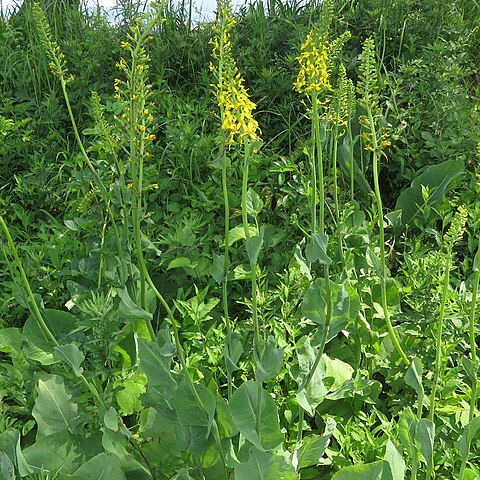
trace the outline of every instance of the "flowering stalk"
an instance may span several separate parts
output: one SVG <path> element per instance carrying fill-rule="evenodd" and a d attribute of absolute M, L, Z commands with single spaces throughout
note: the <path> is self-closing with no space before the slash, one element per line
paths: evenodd
<path fill-rule="evenodd" d="M 464 206 L 460 206 L 457 211 L 447 232 L 444 237 L 445 261 L 442 293 L 437 324 L 436 341 L 436 351 L 434 373 L 430 398 L 429 420 L 434 422 L 435 414 L 436 393 L 443 364 L 442 357 L 442 339 L 446 304 L 448 293 L 450 286 L 450 271 L 452 266 L 453 254 L 453 246 L 462 238 L 465 231 L 465 226 L 468 214 L 468 212 Z M 434 466 L 433 460 L 428 467 L 426 478 L 429 480 L 433 474 Z"/>
<path fill-rule="evenodd" d="M 140 273 L 140 304 L 141 308 L 146 308 L 146 272 L 144 268 L 142 241 L 141 219 L 143 208 L 143 186 L 144 161 L 152 156 L 148 148 L 156 137 L 150 132 L 154 119 L 150 109 L 154 106 L 150 101 L 151 86 L 148 82 L 148 63 L 150 59 L 145 49 L 145 44 L 150 38 L 150 32 L 158 22 L 158 16 L 154 15 L 144 27 L 141 19 L 137 19 L 127 35 L 127 41 L 120 44 L 130 57 L 128 63 L 122 56 L 117 66 L 126 79 L 115 79 L 115 97 L 118 101 L 122 101 L 123 111 L 116 119 L 119 130 L 118 137 L 119 142 L 128 145 L 126 151 L 128 155 L 130 168 L 132 197 L 131 202 L 135 247 L 135 252 Z M 155 337 L 151 323 L 148 327 L 153 339 Z"/>
<path fill-rule="evenodd" d="M 333 4 L 332 0 L 326 0 L 322 8 L 322 17 L 319 23 L 310 31 L 301 47 L 301 54 L 297 57 L 300 67 L 294 87 L 299 93 L 305 95 L 311 103 L 310 115 L 312 128 L 312 148 L 310 156 L 310 180 L 312 192 L 311 209 L 311 235 L 319 234 L 325 236 L 325 198 L 323 150 L 321 131 L 321 124 L 326 118 L 327 108 L 330 102 L 332 89 L 330 79 L 335 69 L 335 63 L 342 47 L 350 35 L 348 31 L 332 41 L 328 39 L 329 28 L 333 17 Z M 307 389 L 321 360 L 327 339 L 331 319 L 332 303 L 330 292 L 330 281 L 328 265 L 324 265 L 323 274 L 327 291 L 326 306 L 326 315 L 321 342 L 315 361 L 302 388 Z M 302 439 L 304 412 L 300 406 L 299 412 L 298 441 Z"/>
<path fill-rule="evenodd" d="M 312 141 L 312 148 L 310 158 L 310 176 L 312 193 L 311 206 L 311 228 L 312 234 L 319 232 L 324 234 L 324 183 L 323 150 L 320 131 L 320 122 L 323 115 L 322 110 L 328 102 L 327 92 L 331 90 L 327 65 L 328 51 L 328 45 L 327 34 L 317 29 L 313 29 L 307 36 L 301 47 L 301 54 L 298 58 L 300 69 L 294 87 L 297 91 L 308 97 L 311 103 Z M 319 224 L 317 228 L 317 208 L 319 208 Z"/>
<path fill-rule="evenodd" d="M 480 239 L 479 239 L 476 253 L 473 264 L 474 278 L 469 316 L 469 329 L 470 349 L 471 361 L 473 365 L 478 365 L 475 329 L 475 324 L 477 305 L 477 298 L 480 280 Z M 469 410 L 469 423 L 474 419 L 475 410 L 477 399 L 477 391 L 478 383 L 476 373 L 474 371 L 471 380 L 472 384 L 471 388 Z M 469 455 L 467 453 L 462 459 L 459 478 L 463 479 Z M 468 448 L 470 451 L 470 442 Z"/>
<path fill-rule="evenodd" d="M 338 145 L 341 137 L 345 134 L 348 127 L 347 119 L 350 114 L 349 110 L 350 106 L 349 97 L 350 90 L 354 87 L 351 80 L 347 78 L 345 66 L 340 64 L 338 81 L 333 95 L 331 111 L 329 120 L 333 125 L 333 143 L 332 166 L 333 190 L 335 209 L 335 217 L 337 226 L 338 244 L 338 249 L 339 257 L 343 265 L 342 232 L 340 225 L 340 207 L 339 200 L 338 177 L 337 165 L 338 155 Z"/>
<path fill-rule="evenodd" d="M 385 241 L 383 214 L 383 206 L 379 184 L 379 157 L 383 153 L 383 149 L 389 145 L 388 136 L 377 125 L 380 111 L 378 93 L 378 85 L 375 54 L 375 47 L 373 39 L 369 38 L 364 43 L 360 68 L 360 78 L 358 89 L 360 95 L 359 104 L 366 110 L 366 115 L 360 117 L 360 121 L 364 129 L 363 137 L 365 141 L 364 149 L 372 153 L 374 186 L 377 210 L 379 231 L 380 269 L 379 276 L 382 307 L 388 332 L 392 342 L 406 366 L 411 364 L 399 341 L 392 324 L 388 308 L 387 295 L 386 270 Z"/>
<path fill-rule="evenodd" d="M 248 175 L 251 155 L 256 143 L 260 141 L 258 124 L 254 118 L 252 113 L 256 106 L 249 98 L 244 82 L 232 54 L 231 33 L 236 23 L 229 0 L 218 0 L 217 5 L 217 20 L 214 26 L 214 36 L 210 42 L 213 46 L 212 55 L 218 65 L 211 64 L 210 68 L 216 75 L 216 82 L 213 86 L 220 112 L 222 139 L 221 145 L 222 153 L 222 182 L 225 204 L 225 255 L 224 259 L 223 292 L 224 313 L 227 327 L 227 339 L 226 346 L 231 352 L 231 327 L 228 315 L 227 293 L 228 255 L 229 210 L 227 180 L 227 150 L 236 145 L 243 145 L 244 155 L 244 163 L 242 183 L 242 219 L 247 240 L 250 236 L 246 204 L 246 195 L 248 184 Z M 256 312 L 256 284 L 252 283 L 252 289 L 253 318 L 255 337 L 255 349 L 259 352 L 258 322 Z M 231 375 L 227 367 L 229 390 L 229 397 L 231 393 Z M 252 270 L 252 282 L 257 270 Z"/>
<path fill-rule="evenodd" d="M 52 72 L 60 81 L 62 92 L 76 140 L 86 164 L 91 172 L 95 183 L 101 192 L 107 211 L 109 217 L 115 232 L 117 248 L 120 258 L 123 258 L 123 251 L 121 243 L 120 236 L 113 212 L 110 206 L 110 196 L 100 176 L 91 161 L 82 142 L 73 113 L 67 91 L 67 85 L 74 80 L 74 76 L 68 73 L 65 58 L 58 45 L 53 39 L 52 33 L 44 12 L 39 4 L 35 2 L 32 7 L 34 22 L 42 45 L 49 61 L 49 67 Z"/>

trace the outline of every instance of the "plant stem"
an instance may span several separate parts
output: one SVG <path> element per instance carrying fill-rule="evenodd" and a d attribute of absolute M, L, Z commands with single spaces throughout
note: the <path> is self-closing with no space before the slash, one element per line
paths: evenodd
<path fill-rule="evenodd" d="M 9 247 L 11 255 L 13 256 L 16 266 L 20 274 L 21 279 L 25 289 L 26 289 L 28 298 L 29 309 L 32 315 L 35 319 L 46 340 L 50 342 L 55 346 L 59 346 L 60 345 L 45 321 L 43 315 L 38 306 L 25 273 L 23 266 L 14 242 L 11 236 L 9 229 L 2 216 L 0 214 L 0 223 L 7 239 L 7 243 Z"/>
<path fill-rule="evenodd" d="M 480 277 L 480 268 L 479 264 L 480 256 L 480 238 L 474 262 L 474 272 L 475 272 L 469 316 L 469 332 L 471 360 L 473 365 L 477 365 L 476 341 L 475 328 L 476 306 Z M 476 372 L 473 372 L 470 401 L 469 406 L 469 423 L 473 420 L 476 406 L 478 382 L 476 376 Z M 466 467 L 469 455 L 469 452 L 462 460 L 460 471 L 459 479 L 463 480 Z M 468 446 L 468 451 L 470 451 L 470 442 Z"/>
<path fill-rule="evenodd" d="M 332 304 L 329 271 L 328 265 L 324 265 L 324 276 L 326 292 L 326 308 L 325 321 L 323 328 L 320 344 L 313 364 L 305 381 L 301 388 L 307 390 L 311 382 L 320 362 L 324 352 L 328 337 L 328 333 L 331 321 L 332 313 Z M 302 436 L 304 417 L 304 410 L 300 406 L 299 417 L 298 435 L 297 437 L 299 442 L 302 438 Z"/>
<path fill-rule="evenodd" d="M 232 350 L 232 333 L 231 324 L 229 316 L 228 299 L 228 287 L 229 257 L 229 241 L 230 219 L 230 210 L 228 192 L 227 169 L 227 159 L 225 147 L 226 146 L 222 145 L 222 185 L 224 204 L 224 220 L 225 224 L 224 229 L 224 259 L 222 283 L 222 299 L 226 330 L 226 345 L 227 353 L 230 357 Z M 232 377 L 230 369 L 228 365 L 228 359 L 226 359 L 227 369 L 228 398 L 230 398 L 233 390 L 232 381 Z"/>
<path fill-rule="evenodd" d="M 442 363 L 442 339 L 445 307 L 450 281 L 450 272 L 452 257 L 451 249 L 449 249 L 446 256 L 446 260 L 442 292 L 439 315 L 437 326 L 436 339 L 436 353 L 434 370 L 434 374 L 432 382 L 432 388 L 430 398 L 429 420 L 434 422 L 435 414 L 435 404 L 436 394 Z M 430 480 L 434 469 L 434 464 L 432 460 L 426 476 L 427 480 Z"/>
<path fill-rule="evenodd" d="M 368 107 L 367 112 L 369 125 L 372 139 L 373 175 L 378 218 L 379 232 L 380 266 L 380 279 L 382 307 L 387 328 L 391 341 L 405 364 L 408 368 L 410 362 L 399 341 L 392 324 L 388 308 L 386 276 L 385 238 L 384 230 L 383 207 L 380 190 L 379 181 L 379 170 L 378 145 L 375 124 L 371 109 Z"/>
<path fill-rule="evenodd" d="M 115 232 L 115 236 L 116 240 L 118 253 L 121 259 L 123 256 L 123 248 L 122 248 L 120 236 L 113 212 L 110 206 L 110 196 L 99 174 L 90 160 L 79 134 L 78 128 L 74 117 L 66 87 L 67 83 L 63 75 L 60 78 L 61 87 L 64 98 L 76 141 L 80 149 L 80 151 L 88 167 L 92 174 L 95 183 L 100 190 L 106 206 L 107 212 Z"/>
<path fill-rule="evenodd" d="M 318 108 L 318 99 L 317 92 L 312 92 L 312 140 L 313 144 L 312 148 L 313 156 L 312 154 L 311 167 L 312 171 L 311 175 L 312 179 L 313 206 L 312 219 L 312 234 L 319 232 L 324 235 L 325 209 L 324 184 L 323 154 L 320 127 L 320 122 Z M 319 210 L 318 231 L 317 228 L 317 222 L 316 215 L 317 203 L 319 203 Z"/>

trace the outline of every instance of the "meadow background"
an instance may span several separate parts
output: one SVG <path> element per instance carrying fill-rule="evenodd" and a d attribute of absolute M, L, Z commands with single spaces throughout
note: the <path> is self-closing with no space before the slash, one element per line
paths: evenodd
<path fill-rule="evenodd" d="M 480 282 L 480 119 L 479 112 L 480 6 L 477 1 L 354 0 L 253 2 L 235 7 L 221 0 L 212 8 L 217 14 L 200 20 L 190 2 L 150 5 L 120 0 L 110 12 L 75 1 L 27 2 L 0 16 L 0 427 L 0 479 L 177 479 L 474 480 L 480 478 L 479 359 L 478 287 Z"/>

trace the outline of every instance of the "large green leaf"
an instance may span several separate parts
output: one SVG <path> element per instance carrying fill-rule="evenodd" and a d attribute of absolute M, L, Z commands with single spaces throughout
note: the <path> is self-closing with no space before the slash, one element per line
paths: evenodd
<path fill-rule="evenodd" d="M 175 409 L 177 413 L 179 421 L 186 426 L 208 427 L 209 430 L 213 423 L 216 405 L 215 397 L 205 386 L 198 384 L 194 384 L 195 394 L 192 390 L 192 385 L 184 378 L 176 390 L 175 405 Z"/>
<path fill-rule="evenodd" d="M 138 352 L 140 363 L 140 368 L 147 377 L 148 381 L 147 386 L 147 393 L 143 396 L 144 405 L 156 407 L 161 410 L 166 408 L 174 410 L 175 394 L 177 385 L 170 371 L 169 365 L 172 357 L 163 355 L 159 346 L 155 343 L 142 338 L 138 338 Z"/>
<path fill-rule="evenodd" d="M 39 379 L 36 387 L 37 393 L 37 397 L 33 408 L 32 413 L 37 422 L 38 428 L 37 435 L 37 439 L 60 431 L 67 430 L 73 433 L 77 424 L 77 405 L 71 401 L 72 396 L 66 392 L 62 377 L 55 375 L 45 375 Z"/>
<path fill-rule="evenodd" d="M 392 480 L 404 480 L 405 474 L 405 463 L 402 457 L 393 443 L 388 439 L 384 459 L 387 464 L 390 471 Z"/>
<path fill-rule="evenodd" d="M 324 434 L 320 436 L 318 435 L 311 435 L 303 439 L 296 448 L 294 456 L 295 461 L 294 462 L 297 466 L 297 470 L 310 466 L 313 466 L 318 464 L 323 456 L 333 434 L 336 426 L 336 421 L 329 417 L 327 420 Z"/>
<path fill-rule="evenodd" d="M 331 301 L 331 316 L 327 334 L 327 343 L 346 327 L 351 318 L 355 318 L 358 308 L 357 294 L 346 287 L 345 283 L 338 284 L 329 280 L 327 285 L 326 280 L 322 278 L 316 280 L 311 285 L 304 296 L 302 304 L 302 312 L 304 316 L 318 325 L 318 336 L 322 336 L 326 324 L 328 308 L 328 302 Z M 350 295 L 354 296 L 350 302 Z"/>
<path fill-rule="evenodd" d="M 251 447 L 249 458 L 247 462 L 243 462 L 235 467 L 235 480 L 297 480 L 299 477 L 290 461 L 285 456 L 279 455 L 269 452 L 263 452 Z"/>
<path fill-rule="evenodd" d="M 3 459 L 3 465 L 4 463 L 8 469 L 10 464 L 11 466 L 16 468 L 21 477 L 25 476 L 32 472 L 32 470 L 26 461 L 21 450 L 20 439 L 20 431 L 13 429 L 9 429 L 0 434 L 0 453 L 2 453 L 8 458 L 9 462 Z"/>
<path fill-rule="evenodd" d="M 410 224 L 419 213 L 426 207 L 432 209 L 438 206 L 443 200 L 448 188 L 455 179 L 464 172 L 464 162 L 460 159 L 452 159 L 439 164 L 430 166 L 413 180 L 411 186 L 402 191 L 397 201 L 395 209 L 402 209 L 402 220 L 404 224 Z M 422 187 L 428 187 L 430 194 L 427 200 L 424 199 L 422 192 Z"/>
<path fill-rule="evenodd" d="M 312 374 L 312 372 L 317 356 L 317 350 L 313 348 L 310 342 L 310 337 L 305 336 L 301 338 L 297 344 L 297 351 L 298 365 L 293 365 L 290 370 L 293 377 L 298 385 L 298 390 L 296 396 L 299 405 L 307 412 L 313 416 L 315 408 L 325 399 L 328 391 L 323 382 L 325 375 L 325 364 L 323 355 Z M 309 383 L 305 388 L 306 379 L 311 376 Z"/>
<path fill-rule="evenodd" d="M 461 454 L 462 458 L 467 458 L 469 454 L 470 445 L 473 440 L 478 438 L 478 432 L 480 429 L 480 416 L 475 418 L 470 422 L 466 425 L 463 431 L 462 436 L 455 444 Z"/>
<path fill-rule="evenodd" d="M 275 338 L 271 335 L 267 337 L 267 341 L 263 343 L 257 364 L 256 377 L 257 381 L 263 382 L 271 378 L 272 378 L 280 372 L 283 362 L 283 350 L 276 347 Z"/>
<path fill-rule="evenodd" d="M 72 474 L 88 460 L 102 451 L 101 443 L 97 437 L 81 435 L 72 435 L 68 430 L 63 430 L 51 435 L 43 437 L 38 440 L 23 451 L 25 458 L 29 465 L 39 468 L 46 468 L 52 472 L 60 471 L 67 474 Z"/>
<path fill-rule="evenodd" d="M 154 316 L 149 312 L 139 307 L 131 298 L 127 290 L 119 288 L 116 290 L 121 300 L 118 313 L 126 318 L 130 320 L 151 320 Z"/>
<path fill-rule="evenodd" d="M 243 436 L 260 450 L 271 450 L 280 444 L 283 440 L 283 435 L 280 430 L 277 407 L 274 400 L 271 395 L 262 388 L 260 383 L 251 381 L 247 381 L 238 388 L 231 397 L 229 405 L 233 421 L 240 432 Z"/>
<path fill-rule="evenodd" d="M 66 475 L 64 478 L 74 480 L 122 480 L 126 479 L 125 475 L 122 469 L 120 459 L 116 456 L 111 454 L 102 453 L 92 458 L 84 464 L 72 475 Z"/>
<path fill-rule="evenodd" d="M 333 262 L 329 257 L 327 252 L 328 244 L 328 235 L 316 233 L 311 236 L 311 242 L 306 246 L 305 251 L 307 259 L 310 263 L 314 263 L 318 261 L 321 265 L 329 265 Z"/>
<path fill-rule="evenodd" d="M 332 476 L 331 480 L 391 480 L 391 476 L 387 479 L 386 474 L 384 473 L 386 462 L 382 460 L 372 463 L 346 467 L 337 472 Z"/>
<path fill-rule="evenodd" d="M 0 331 L 0 351 L 4 352 L 9 353 L 20 350 L 22 338 L 21 330 L 17 328 L 2 328 Z"/>
<path fill-rule="evenodd" d="M 50 365 L 57 362 L 52 353 L 53 345 L 31 314 L 23 326 L 23 340 L 25 344 L 25 352 L 28 358 L 44 365 Z M 68 312 L 48 309 L 42 310 L 42 314 L 45 322 L 56 339 L 61 343 L 67 343 L 76 327 L 76 318 Z"/>
<path fill-rule="evenodd" d="M 423 365 L 421 359 L 414 357 L 405 375 L 405 383 L 410 386 L 415 390 L 417 394 L 419 399 L 423 399 L 424 391 L 422 380 L 423 370 Z"/>

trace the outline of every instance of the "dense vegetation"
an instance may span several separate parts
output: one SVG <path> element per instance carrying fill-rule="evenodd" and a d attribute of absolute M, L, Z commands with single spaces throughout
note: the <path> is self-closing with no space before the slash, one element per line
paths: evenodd
<path fill-rule="evenodd" d="M 120 1 L 113 22 L 99 9 L 93 11 L 74 1 L 26 2 L 0 21 L 0 398 L 0 479 L 146 479 L 324 480 L 480 479 L 480 434 L 477 301 L 480 275 L 480 113 L 480 6 L 477 1 L 348 0 L 256 2 L 234 14 L 227 0 L 218 0 L 216 22 L 193 22 L 189 6 L 156 5 L 144 14 L 144 5 Z"/>

